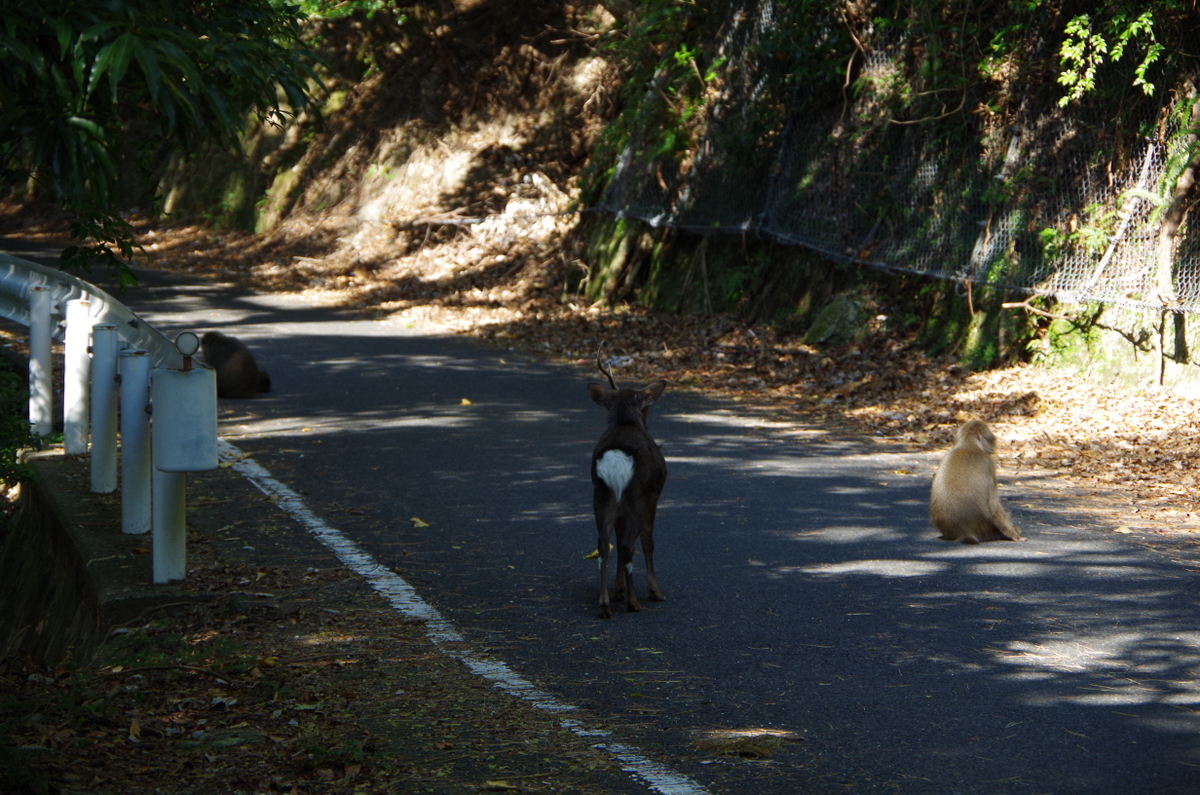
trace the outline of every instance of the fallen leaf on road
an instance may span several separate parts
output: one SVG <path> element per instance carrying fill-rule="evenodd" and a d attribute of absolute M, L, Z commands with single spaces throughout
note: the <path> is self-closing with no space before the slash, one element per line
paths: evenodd
<path fill-rule="evenodd" d="M 410 521 L 414 527 L 421 528 L 430 526 L 429 524 L 417 517 L 411 517 Z"/>

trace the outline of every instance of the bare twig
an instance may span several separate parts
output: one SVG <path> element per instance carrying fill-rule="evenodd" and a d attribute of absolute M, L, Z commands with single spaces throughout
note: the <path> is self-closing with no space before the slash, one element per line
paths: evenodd
<path fill-rule="evenodd" d="M 1025 309 L 1027 312 L 1048 318 L 1064 320 L 1071 320 L 1068 316 L 1051 313 L 1034 307 L 1030 304 L 1030 298 L 1025 301 L 1019 302 L 1002 303 L 1001 307 L 1006 309 L 1019 308 Z"/>

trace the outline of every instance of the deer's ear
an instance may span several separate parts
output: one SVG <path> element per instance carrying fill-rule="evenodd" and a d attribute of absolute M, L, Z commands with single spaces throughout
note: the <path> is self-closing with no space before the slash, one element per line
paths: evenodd
<path fill-rule="evenodd" d="M 661 397 L 667 385 L 666 380 L 659 380 L 647 385 L 643 391 L 644 396 L 643 405 L 649 405 Z"/>
<path fill-rule="evenodd" d="M 588 383 L 587 388 L 590 396 L 593 401 L 599 405 L 605 406 L 609 392 L 603 388 L 600 384 L 594 383 Z"/>

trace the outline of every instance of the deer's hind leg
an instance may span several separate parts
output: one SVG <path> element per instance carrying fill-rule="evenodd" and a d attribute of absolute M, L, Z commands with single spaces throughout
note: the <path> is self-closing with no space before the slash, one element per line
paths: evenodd
<path fill-rule="evenodd" d="M 616 534 L 618 555 L 614 601 L 625 601 L 628 612 L 639 612 L 641 607 L 637 597 L 633 579 L 633 562 L 636 550 L 637 538 L 637 533 L 635 525 L 624 517 L 617 519 L 617 530 Z"/>
<path fill-rule="evenodd" d="M 665 601 L 665 596 L 660 587 L 657 580 L 654 567 L 654 542 L 653 537 L 656 506 L 652 502 L 649 508 L 648 515 L 641 529 L 640 536 L 642 550 L 645 558 L 647 577 L 647 596 L 652 601 Z"/>
<path fill-rule="evenodd" d="M 614 532 L 616 521 L 612 510 L 604 507 L 603 503 L 598 497 L 595 503 L 595 513 L 598 539 L 597 544 L 600 589 L 598 618 L 611 618 L 611 611 L 607 578 L 608 564 L 612 545 L 611 541 Z M 618 585 L 621 580 L 618 574 Z"/>

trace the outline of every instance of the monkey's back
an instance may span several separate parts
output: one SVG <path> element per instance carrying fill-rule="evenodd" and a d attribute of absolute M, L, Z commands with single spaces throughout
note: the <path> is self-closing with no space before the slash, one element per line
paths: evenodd
<path fill-rule="evenodd" d="M 947 452 L 934 478 L 930 503 L 930 518 L 932 523 L 942 534 L 942 538 L 952 541 L 961 540 L 971 543 L 1007 537 L 1001 524 L 1011 527 L 999 504 L 996 483 L 996 466 L 990 455 L 974 449 L 957 447 Z M 955 482 L 948 482 L 951 476 Z"/>

